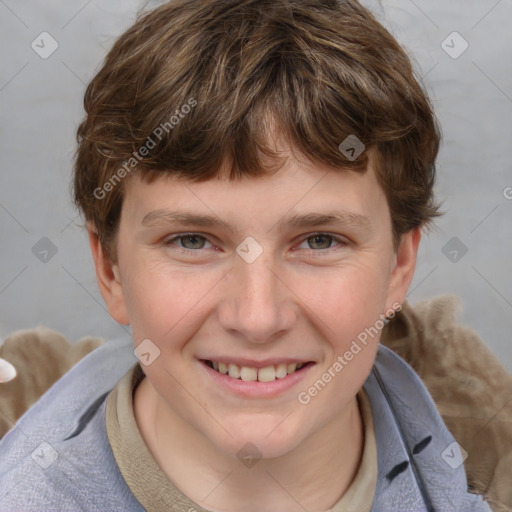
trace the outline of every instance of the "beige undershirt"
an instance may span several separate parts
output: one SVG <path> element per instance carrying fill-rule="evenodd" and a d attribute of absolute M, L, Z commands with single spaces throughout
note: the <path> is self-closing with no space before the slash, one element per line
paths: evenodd
<path fill-rule="evenodd" d="M 145 510 L 152 512 L 182 512 L 190 510 L 197 512 L 210 512 L 189 499 L 168 479 L 148 449 L 141 435 L 135 420 L 133 408 L 133 394 L 136 387 L 145 375 L 137 363 L 121 380 L 108 397 L 106 407 L 106 425 L 107 435 L 115 458 L 121 473 L 131 491 Z M 375 494 L 377 478 L 377 449 L 370 401 L 362 389 L 357 395 L 364 425 L 365 442 L 360 466 L 353 481 L 342 497 L 328 512 L 370 512 Z"/>

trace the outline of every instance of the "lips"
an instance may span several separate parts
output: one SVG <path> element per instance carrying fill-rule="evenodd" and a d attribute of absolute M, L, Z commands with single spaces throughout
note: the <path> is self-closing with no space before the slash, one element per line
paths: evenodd
<path fill-rule="evenodd" d="M 202 362 L 212 369 L 221 374 L 232 378 L 233 379 L 245 381 L 272 382 L 276 380 L 284 378 L 299 371 L 306 366 L 313 364 L 312 362 L 282 362 L 275 364 L 269 364 L 265 366 L 240 365 L 232 362 L 221 361 L 219 360 L 215 361 L 203 359 Z"/>

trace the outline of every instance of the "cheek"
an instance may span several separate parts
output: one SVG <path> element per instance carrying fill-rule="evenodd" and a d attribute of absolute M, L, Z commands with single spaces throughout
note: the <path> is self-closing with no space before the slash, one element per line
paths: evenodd
<path fill-rule="evenodd" d="M 315 304 L 310 308 L 315 311 L 319 319 L 317 325 L 325 341 L 325 357 L 317 373 L 309 382 L 305 383 L 297 398 L 300 404 L 311 413 L 309 417 L 315 418 L 313 430 L 332 420 L 336 415 L 357 393 L 369 374 L 374 362 L 383 325 L 380 315 L 384 310 L 387 291 L 387 275 L 375 259 L 372 264 L 352 266 L 334 273 L 304 300 L 307 304 Z"/>
<path fill-rule="evenodd" d="M 364 329 L 373 325 L 385 308 L 388 281 L 385 269 L 381 262 L 376 258 L 368 258 L 368 261 L 350 265 L 342 268 L 331 270 L 324 275 L 319 275 L 309 278 L 301 279 L 301 283 L 297 290 L 297 294 L 301 299 L 315 314 L 318 320 L 318 325 L 333 344 L 338 344 L 342 347 Z"/>
<path fill-rule="evenodd" d="M 133 260 L 129 270 L 129 277 L 123 285 L 127 307 L 130 316 L 133 338 L 136 343 L 145 338 L 149 338 L 156 341 L 162 349 L 169 348 L 169 340 L 185 340 L 192 335 L 201 312 L 201 300 L 214 285 L 215 281 L 214 276 L 203 275 L 199 280 L 195 274 L 187 269 L 183 270 L 170 269 L 158 262 Z"/>

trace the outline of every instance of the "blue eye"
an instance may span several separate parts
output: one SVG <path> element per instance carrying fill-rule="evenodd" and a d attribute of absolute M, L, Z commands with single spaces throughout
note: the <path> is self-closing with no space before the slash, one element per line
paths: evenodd
<path fill-rule="evenodd" d="M 181 233 L 163 241 L 164 246 L 178 251 L 187 253 L 200 252 L 204 249 L 211 249 L 213 244 L 203 235 L 196 233 Z M 306 249 L 318 253 L 328 252 L 329 249 L 334 250 L 337 248 L 345 246 L 350 243 L 346 240 L 336 236 L 324 233 L 313 233 L 302 240 L 300 245 L 307 243 L 308 247 L 297 247 L 301 250 Z M 210 244 L 209 248 L 206 244 Z"/>
<path fill-rule="evenodd" d="M 335 242 L 339 245 L 342 246 L 348 245 L 348 242 L 338 237 L 324 233 L 316 233 L 311 235 L 304 239 L 303 243 L 306 242 L 308 243 L 309 249 L 313 249 L 316 252 L 329 249 L 333 249 L 332 243 Z M 313 246 L 317 245 L 317 247 Z"/>
<path fill-rule="evenodd" d="M 203 236 L 196 233 L 188 233 L 179 235 L 165 241 L 166 246 L 174 245 L 176 241 L 179 241 L 182 245 L 177 247 L 179 248 L 192 251 L 197 250 L 203 249 L 205 245 L 205 241 L 209 243 L 207 239 Z"/>

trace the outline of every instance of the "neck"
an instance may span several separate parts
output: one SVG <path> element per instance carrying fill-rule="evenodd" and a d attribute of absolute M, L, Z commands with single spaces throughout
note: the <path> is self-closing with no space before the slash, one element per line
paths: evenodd
<path fill-rule="evenodd" d="M 199 432 L 176 415 L 166 406 L 145 377 L 136 389 L 134 397 L 134 410 L 136 422 L 148 448 L 169 480 L 187 497 L 206 509 L 218 512 L 233 512 L 243 510 L 249 512 L 296 512 L 304 510 L 325 511 L 332 507 L 343 495 L 354 478 L 360 463 L 364 442 L 363 425 L 356 397 L 330 422 L 304 440 L 298 447 L 279 457 L 259 460 L 253 467 L 244 467 L 236 457 L 221 451 Z"/>

